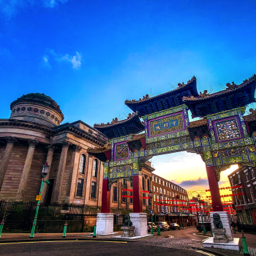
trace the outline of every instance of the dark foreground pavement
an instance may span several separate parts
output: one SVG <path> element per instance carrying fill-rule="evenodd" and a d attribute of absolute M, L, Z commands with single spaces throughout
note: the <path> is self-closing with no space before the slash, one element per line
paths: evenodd
<path fill-rule="evenodd" d="M 142 245 L 138 243 L 134 242 L 102 241 L 75 241 L 49 242 L 43 241 L 45 242 L 32 242 L 8 243 L 0 244 L 0 255 L 3 256 L 9 255 L 7 256 L 23 256 L 28 255 L 35 256 L 45 256 L 49 255 L 54 256 L 77 255 L 81 256 L 82 255 L 119 255 L 126 256 L 159 255 L 163 256 L 167 255 L 178 256 L 202 256 L 202 254 L 195 251 L 190 250 L 190 251 L 185 250 Z"/>

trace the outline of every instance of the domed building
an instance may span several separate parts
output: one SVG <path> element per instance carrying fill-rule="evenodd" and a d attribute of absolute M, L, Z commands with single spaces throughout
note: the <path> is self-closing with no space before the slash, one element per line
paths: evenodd
<path fill-rule="evenodd" d="M 94 128 L 81 121 L 77 121 L 72 123 L 63 123 L 64 117 L 59 105 L 50 97 L 40 93 L 29 93 L 12 102 L 10 106 L 11 110 L 11 115 L 9 119 L 0 119 L 0 199 L 3 200 L 24 202 L 35 201 L 40 188 L 42 167 L 47 161 L 50 166 L 47 178 L 51 184 L 44 186 L 41 202 L 47 205 L 54 204 L 74 204 L 89 205 L 97 210 L 101 206 L 101 191 L 103 176 L 103 168 L 101 162 L 94 157 L 88 154 L 87 149 L 106 145 L 107 137 Z"/>

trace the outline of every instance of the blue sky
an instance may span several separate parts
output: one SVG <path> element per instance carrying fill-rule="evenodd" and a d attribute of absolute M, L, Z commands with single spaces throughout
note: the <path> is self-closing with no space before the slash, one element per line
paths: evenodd
<path fill-rule="evenodd" d="M 180 82 L 185 82 L 195 75 L 198 81 L 198 91 L 213 88 L 213 92 L 221 90 L 220 83 L 224 85 L 229 82 L 239 83 L 256 73 L 256 54 L 255 50 L 256 28 L 255 23 L 256 1 L 191 1 L 154 0 L 106 1 L 96 0 L 92 1 L 80 0 L 0 0 L 0 42 L 1 118 L 8 118 L 10 114 L 9 105 L 12 101 L 24 94 L 32 92 L 39 92 L 51 96 L 60 105 L 65 117 L 64 122 L 72 122 L 80 119 L 89 124 L 111 121 L 115 117 L 123 117 L 131 112 L 124 104 L 125 99 L 137 99 L 148 93 L 156 95 L 172 89 L 169 83 L 176 86 Z"/>

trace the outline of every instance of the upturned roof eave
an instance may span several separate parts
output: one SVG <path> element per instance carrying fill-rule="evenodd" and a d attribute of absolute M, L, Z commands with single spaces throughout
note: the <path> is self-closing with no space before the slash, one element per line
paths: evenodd
<path fill-rule="evenodd" d="M 194 95 L 193 96 L 197 97 L 198 95 L 198 93 L 196 87 L 196 78 L 189 83 L 183 86 L 171 91 L 169 91 L 159 95 L 151 97 L 150 98 L 139 101 L 140 100 L 135 101 L 131 101 L 127 100 L 125 101 L 125 105 L 126 105 L 131 109 L 134 111 L 136 110 L 136 106 L 146 104 L 144 103 L 149 103 L 152 101 L 158 100 L 162 98 L 162 97 L 166 97 L 174 95 L 179 93 L 183 91 L 188 89 L 190 86 Z"/>
<path fill-rule="evenodd" d="M 204 97 L 196 97 L 192 98 L 184 97 L 183 101 L 187 104 L 195 104 L 200 103 L 204 101 L 207 101 L 220 96 L 232 94 L 236 93 L 239 91 L 244 89 L 249 86 L 254 86 L 254 90 L 255 92 L 256 82 L 256 76 L 254 76 L 250 79 L 252 80 L 247 82 L 239 85 L 236 88 L 232 89 L 226 89 L 209 95 Z M 255 102 L 254 93 L 252 93 L 253 95 L 251 100 L 253 101 L 251 102 Z"/>

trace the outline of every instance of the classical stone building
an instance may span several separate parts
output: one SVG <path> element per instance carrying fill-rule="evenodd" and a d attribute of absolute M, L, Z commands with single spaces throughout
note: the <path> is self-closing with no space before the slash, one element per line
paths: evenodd
<path fill-rule="evenodd" d="M 42 177 L 41 173 L 43 164 L 47 161 L 50 166 L 49 173 L 46 178 L 50 181 L 49 185 L 44 184 L 44 190 L 42 196 L 42 203 L 49 205 L 61 205 L 65 204 L 80 205 L 85 205 L 95 209 L 96 212 L 101 206 L 101 192 L 103 176 L 103 170 L 102 163 L 94 157 L 87 153 L 87 149 L 102 146 L 107 142 L 107 138 L 100 132 L 81 121 L 77 121 L 72 123 L 63 123 L 64 116 L 58 104 L 48 96 L 38 93 L 30 93 L 19 98 L 11 103 L 11 115 L 9 119 L 0 119 L 0 200 L 29 202 L 35 200 L 39 190 Z"/>

